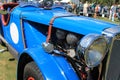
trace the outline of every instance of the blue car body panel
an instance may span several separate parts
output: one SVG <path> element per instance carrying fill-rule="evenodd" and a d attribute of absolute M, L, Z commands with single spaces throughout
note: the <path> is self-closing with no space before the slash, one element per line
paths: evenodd
<path fill-rule="evenodd" d="M 85 35 L 91 33 L 96 33 L 100 34 L 104 29 L 115 26 L 117 25 L 109 23 L 108 22 L 104 22 L 100 20 L 95 19 L 82 16 L 73 16 L 71 17 L 64 17 L 56 19 L 53 25 L 55 27 L 66 30 L 77 33 Z M 28 14 L 31 12 L 27 11 L 22 13 L 22 16 L 25 17 L 26 20 L 30 20 L 43 23 L 44 24 L 49 25 L 49 23 L 52 17 L 57 16 L 65 15 L 69 15 L 70 14 L 71 16 L 71 13 L 64 11 L 65 10 L 60 11 L 60 9 L 50 10 L 52 11 L 46 10 L 46 11 L 42 9 L 38 10 L 40 11 L 34 11 L 30 13 L 32 14 Z M 45 16 L 48 18 L 43 17 Z M 30 16 L 32 17 L 29 17 Z"/>
<path fill-rule="evenodd" d="M 46 38 L 43 34 L 36 30 L 33 26 L 29 24 L 29 20 L 30 21 L 42 24 L 49 25 L 50 20 L 55 16 L 68 15 L 70 14 L 71 16 L 71 13 L 67 12 L 64 10 L 60 8 L 54 8 L 51 10 L 43 10 L 45 9 L 30 6 L 24 7 L 17 6 L 10 14 L 10 20 L 8 25 L 7 26 L 3 26 L 4 36 L 4 37 L 9 44 L 18 52 L 19 58 L 22 54 L 26 53 L 31 56 L 42 72 L 43 75 L 46 80 L 79 80 L 79 79 L 76 73 L 73 69 L 72 67 L 65 58 L 59 56 L 53 56 L 45 52 L 42 47 L 42 43 L 45 42 Z M 94 20 L 96 19 L 80 16 L 73 15 L 75 16 L 67 17 L 63 17 L 55 19 L 53 26 L 54 27 L 69 31 L 84 35 L 86 35 L 90 33 L 96 33 L 101 34 L 104 29 L 116 26 L 118 25 L 107 23 L 109 22 L 104 22 L 100 20 Z M 18 41 L 15 43 L 12 38 L 11 36 L 11 32 L 10 27 L 12 24 L 12 23 L 17 26 L 18 34 Z M 24 34 L 27 48 L 25 50 L 24 48 L 24 44 L 22 38 L 22 31 L 21 27 L 24 27 Z"/>
<path fill-rule="evenodd" d="M 19 58 L 22 54 L 26 53 L 31 56 L 42 72 L 45 80 L 52 80 L 50 79 L 55 80 L 79 80 L 78 75 L 77 77 L 76 73 L 67 61 L 62 57 L 58 57 L 52 56 L 44 51 L 42 47 L 41 46 L 43 42 L 45 42 L 46 37 L 39 32 L 33 27 L 29 24 L 27 18 L 26 20 L 24 16 L 23 18 L 22 8 L 24 10 L 29 10 L 21 7 L 19 11 L 19 7 L 18 7 L 14 9 L 11 13 L 9 24 L 7 26 L 3 26 L 4 36 L 4 37 L 9 44 L 18 52 Z M 19 36 L 18 39 L 19 37 L 18 43 L 14 43 L 13 39 L 12 39 L 10 30 L 10 26 L 13 22 L 17 27 Z M 22 39 L 21 23 L 19 22 L 21 22 L 21 18 L 23 19 L 23 23 L 22 24 L 24 28 L 25 35 L 27 48 L 25 49 L 24 50 L 24 45 Z M 37 9 L 33 7 L 32 10 Z M 31 19 L 30 21 L 32 21 Z M 30 10 L 31 12 L 31 9 Z"/>
<path fill-rule="evenodd" d="M 29 54 L 34 60 L 40 69 L 43 75 L 45 80 L 80 80 L 71 66 L 63 57 L 58 56 L 54 57 L 56 56 L 52 56 L 49 54 L 45 53 L 42 47 L 40 46 L 37 47 L 28 49 L 27 49 L 23 52 L 28 53 L 29 53 Z"/>
<path fill-rule="evenodd" d="M 20 24 L 20 18 L 17 13 L 15 16 L 14 12 L 15 13 L 14 11 L 12 12 L 11 12 L 10 16 L 11 14 L 9 24 L 6 26 L 4 27 L 3 25 L 4 35 L 4 36 L 7 42 L 11 45 L 13 46 L 11 47 L 14 47 L 18 52 L 22 52 L 24 48 L 23 45 L 22 38 L 22 34 Z M 15 23 L 17 25 L 19 37 L 19 40 L 17 44 L 14 43 L 11 37 L 10 31 L 10 27 L 11 23 Z M 13 16 L 13 14 L 14 14 L 14 15 Z"/>

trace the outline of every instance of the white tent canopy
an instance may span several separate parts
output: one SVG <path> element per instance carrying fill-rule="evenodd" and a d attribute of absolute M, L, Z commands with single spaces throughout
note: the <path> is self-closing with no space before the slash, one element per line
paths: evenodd
<path fill-rule="evenodd" d="M 70 2 L 72 0 L 63 0 L 60 2 Z"/>
<path fill-rule="evenodd" d="M 62 0 L 59 2 L 67 2 L 65 3 L 72 1 L 70 0 Z M 58 0 L 55 0 L 55 2 L 58 2 Z"/>

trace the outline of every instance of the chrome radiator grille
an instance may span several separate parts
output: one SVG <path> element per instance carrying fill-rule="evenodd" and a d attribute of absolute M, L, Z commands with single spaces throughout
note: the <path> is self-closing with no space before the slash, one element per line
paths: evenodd
<path fill-rule="evenodd" d="M 110 58 L 108 60 L 108 64 L 107 67 L 108 65 L 106 72 L 106 76 L 105 80 L 120 80 L 120 39 L 119 41 L 118 36 L 116 36 L 116 38 L 113 43 L 112 49 L 110 54 Z"/>

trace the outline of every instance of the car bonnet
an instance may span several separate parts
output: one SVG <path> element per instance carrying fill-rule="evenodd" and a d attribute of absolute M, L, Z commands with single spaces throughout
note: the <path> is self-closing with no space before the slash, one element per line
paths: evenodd
<path fill-rule="evenodd" d="M 62 16 L 57 18 L 56 18 L 53 23 L 53 27 L 59 28 L 62 29 L 73 32 L 85 35 L 91 33 L 96 33 L 101 34 L 103 30 L 108 28 L 117 26 L 118 25 L 114 24 L 100 20 L 88 17 L 82 16 L 80 16 L 74 15 L 73 14 L 66 11 L 62 9 L 58 8 L 59 9 L 55 9 L 47 10 L 41 9 L 33 11 L 26 11 L 22 12 L 21 16 L 25 18 L 27 20 L 33 21 L 36 22 L 47 25 L 49 25 L 50 22 L 53 17 L 58 16 Z M 67 15 L 72 15 L 74 16 L 65 16 Z"/>

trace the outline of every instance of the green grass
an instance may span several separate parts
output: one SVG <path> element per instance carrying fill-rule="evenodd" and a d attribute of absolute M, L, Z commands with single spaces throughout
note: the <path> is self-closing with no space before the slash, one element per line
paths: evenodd
<path fill-rule="evenodd" d="M 17 61 L 15 60 L 14 59 L 12 55 L 7 51 L 6 52 L 0 53 L 0 80 L 16 80 L 16 73 Z M 0 46 L 0 49 L 3 49 L 5 47 Z"/>
<path fill-rule="evenodd" d="M 110 20 L 106 17 L 100 17 L 96 18 L 104 21 L 105 21 L 116 24 L 120 24 L 120 22 L 116 17 L 114 22 Z"/>

